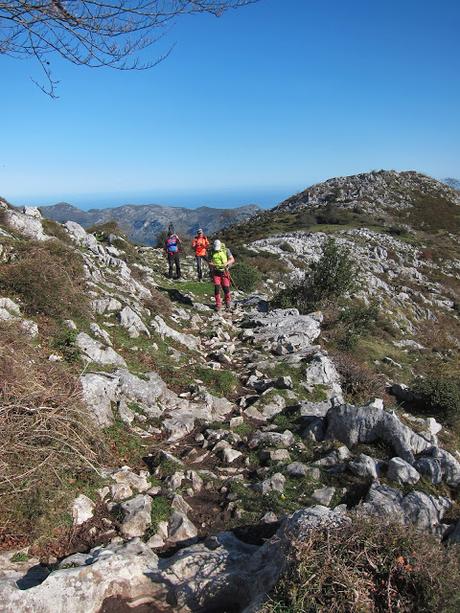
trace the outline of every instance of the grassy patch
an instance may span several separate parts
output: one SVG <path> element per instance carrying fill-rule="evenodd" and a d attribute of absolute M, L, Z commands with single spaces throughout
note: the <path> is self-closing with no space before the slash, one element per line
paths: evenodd
<path fill-rule="evenodd" d="M 217 370 L 217 371 L 204 367 L 197 367 L 195 370 L 196 377 L 203 381 L 203 382 L 210 392 L 217 396 L 222 397 L 230 396 L 236 389 L 239 382 L 235 374 L 229 370 Z"/>
<path fill-rule="evenodd" d="M 10 562 L 15 563 L 20 563 L 28 561 L 29 557 L 27 553 L 25 552 L 18 552 L 10 558 Z"/>
<path fill-rule="evenodd" d="M 145 455 L 147 446 L 140 437 L 131 431 L 127 425 L 122 422 L 120 418 L 116 418 L 111 426 L 104 429 L 104 434 L 109 448 L 112 452 L 115 458 L 118 458 L 122 462 L 132 466 L 136 466 L 140 464 L 143 456 Z"/>
<path fill-rule="evenodd" d="M 157 531 L 160 522 L 164 521 L 168 521 L 169 517 L 171 513 L 171 504 L 169 500 L 164 496 L 159 495 L 152 498 L 151 519 L 151 524 L 145 538 L 147 539 L 154 535 Z"/>

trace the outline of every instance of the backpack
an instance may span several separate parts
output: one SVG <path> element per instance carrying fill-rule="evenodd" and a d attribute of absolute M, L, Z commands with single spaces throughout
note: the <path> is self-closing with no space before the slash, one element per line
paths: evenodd
<path fill-rule="evenodd" d="M 174 253 L 178 252 L 178 239 L 176 235 L 171 235 L 173 236 L 168 237 L 166 241 L 166 246 L 168 254 L 169 253 Z"/>

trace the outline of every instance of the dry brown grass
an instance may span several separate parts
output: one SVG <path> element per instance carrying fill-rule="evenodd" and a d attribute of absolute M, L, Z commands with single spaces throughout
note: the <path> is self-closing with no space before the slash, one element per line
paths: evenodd
<path fill-rule="evenodd" d="M 18 244 L 16 248 L 16 259 L 10 263 L 0 265 L 0 289 L 6 293 L 18 297 L 21 301 L 26 312 L 33 315 L 40 313 L 54 318 L 85 317 L 89 314 L 88 300 L 85 288 L 83 261 L 79 253 L 75 250 L 65 246 L 61 242 L 52 240 L 41 244 L 30 241 Z"/>
<path fill-rule="evenodd" d="M 304 540 L 294 542 L 288 554 L 289 562 L 288 569 L 275 587 L 268 602 L 260 611 L 264 613 L 330 613 L 385 613 L 427 613 L 437 610 L 445 613 L 458 611 L 460 606 L 460 560 L 458 548 L 447 549 L 433 537 L 389 520 L 362 516 L 354 518 L 353 522 L 335 529 L 320 528 L 311 531 Z"/>
<path fill-rule="evenodd" d="M 331 351 L 331 356 L 340 375 L 342 388 L 345 393 L 348 400 L 354 402 L 366 402 L 375 397 L 386 397 L 385 384 L 383 376 L 372 371 L 371 368 L 364 363 L 360 362 L 348 352 Z"/>
<path fill-rule="evenodd" d="M 103 452 L 102 440 L 81 400 L 81 392 L 77 378 L 71 375 L 63 365 L 49 362 L 40 348 L 32 346 L 29 338 L 16 326 L 3 324 L 0 330 L 0 471 L 0 532 L 33 530 L 29 523 L 45 513 L 66 483 L 81 471 L 95 471 Z M 33 509 L 34 501 L 40 500 L 40 509 Z"/>
<path fill-rule="evenodd" d="M 168 296 L 163 293 L 149 284 L 146 284 L 151 293 L 151 298 L 144 298 L 142 302 L 144 307 L 148 309 L 152 315 L 162 315 L 163 317 L 171 315 L 172 311 L 172 303 Z"/>

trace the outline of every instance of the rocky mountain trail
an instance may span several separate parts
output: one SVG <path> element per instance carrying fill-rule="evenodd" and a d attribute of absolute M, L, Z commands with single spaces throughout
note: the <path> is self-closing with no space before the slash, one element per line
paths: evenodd
<path fill-rule="evenodd" d="M 191 611 L 257 611 L 286 566 L 285 552 L 289 544 L 321 526 L 335 530 L 364 514 L 377 518 L 393 517 L 448 542 L 459 540 L 458 491 L 460 483 L 460 456 L 450 428 L 430 415 L 413 415 L 394 398 L 410 403 L 415 396 L 399 377 L 406 371 L 376 358 L 384 371 L 384 387 L 368 387 L 361 402 L 351 393 L 341 364 L 331 346 L 328 314 L 318 310 L 303 314 L 296 308 L 274 308 L 268 303 L 282 283 L 262 284 L 263 294 L 235 290 L 232 311 L 214 312 L 211 283 L 196 281 L 192 256 L 183 257 L 183 280 L 167 280 L 161 249 L 133 247 L 114 236 L 102 240 L 73 222 L 47 229 L 37 211 L 9 211 L 0 258 L 3 267 L 18 261 L 30 241 L 64 247 L 82 261 L 82 303 L 87 300 L 88 310 L 76 315 L 33 310 L 25 293 L 6 292 L 0 278 L 0 318 L 4 326 L 19 326 L 32 342 L 33 360 L 59 365 L 75 379 L 88 428 L 103 433 L 107 453 L 70 480 L 66 526 L 60 526 L 43 542 L 20 541 L 0 557 L 0 600 L 18 611 L 108 611 L 112 610 Z M 383 238 L 371 229 L 357 228 L 337 233 L 337 241 L 359 258 L 363 289 L 355 297 L 367 304 L 377 298 L 397 329 L 401 346 L 387 358 L 422 355 L 427 351 L 418 334 L 419 324 L 445 313 L 455 317 L 454 303 L 432 272 L 454 274 L 458 263 L 424 261 L 418 248 L 390 235 Z M 307 267 L 320 258 L 327 233 L 295 232 L 257 240 L 246 246 L 251 253 L 283 258 L 292 278 L 301 278 Z M 403 278 L 410 284 L 394 292 Z"/>

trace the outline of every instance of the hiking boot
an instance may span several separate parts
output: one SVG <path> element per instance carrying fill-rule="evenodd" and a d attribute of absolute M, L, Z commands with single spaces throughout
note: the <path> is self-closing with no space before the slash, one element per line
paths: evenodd
<path fill-rule="evenodd" d="M 232 311 L 233 309 L 232 305 L 229 303 L 225 305 L 225 310 L 228 311 Z"/>

